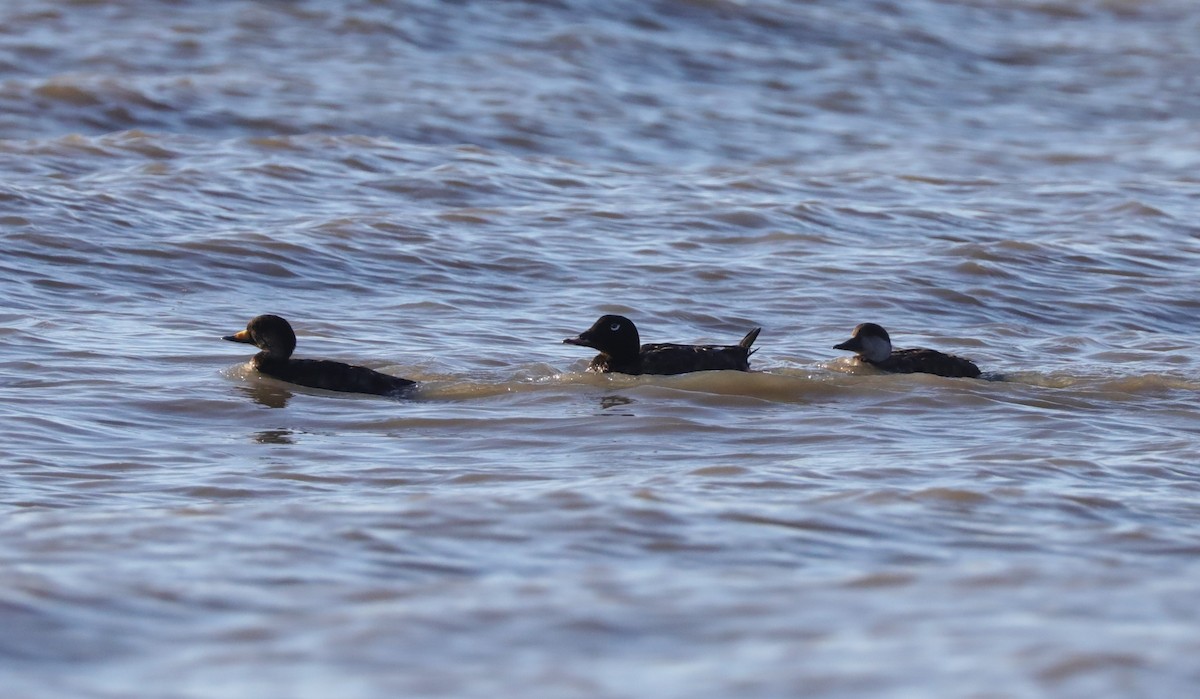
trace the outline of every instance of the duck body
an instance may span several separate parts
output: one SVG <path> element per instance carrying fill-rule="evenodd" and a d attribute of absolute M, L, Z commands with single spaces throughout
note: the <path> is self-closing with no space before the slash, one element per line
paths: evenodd
<path fill-rule="evenodd" d="M 255 345 L 261 349 L 251 360 L 251 366 L 261 374 L 286 382 L 313 388 L 343 392 L 396 396 L 406 393 L 416 386 L 415 382 L 376 371 L 370 368 L 328 360 L 293 359 L 291 355 L 297 343 L 294 332 L 286 319 L 273 315 L 261 315 L 252 319 L 244 330 L 230 336 L 223 336 L 225 340 Z"/>
<path fill-rule="evenodd" d="M 754 351 L 751 347 L 762 328 L 752 329 L 738 345 L 693 345 L 668 343 L 642 344 L 634 322 L 622 316 L 604 315 L 592 327 L 575 337 L 564 339 L 563 343 L 593 348 L 601 351 L 590 363 L 588 371 L 608 373 L 671 375 L 701 371 L 722 370 L 749 371 L 749 357 Z"/>
<path fill-rule="evenodd" d="M 369 368 L 330 360 L 304 359 L 281 359 L 260 351 L 251 360 L 252 368 L 265 375 L 286 382 L 309 387 L 334 391 L 381 395 L 398 395 L 416 386 L 415 382 L 379 372 Z"/>
<path fill-rule="evenodd" d="M 879 362 L 866 361 L 871 365 L 889 373 L 927 373 L 947 377 L 977 378 L 982 373 L 976 364 L 967 359 L 935 350 L 920 348 L 908 349 L 893 351 L 887 359 Z"/>
<path fill-rule="evenodd" d="M 978 378 L 982 371 L 970 360 L 935 350 L 920 348 L 893 350 L 886 330 L 874 323 L 863 323 L 854 328 L 851 339 L 834 346 L 833 348 L 856 352 L 860 361 L 890 373 L 925 373 L 948 377 Z"/>

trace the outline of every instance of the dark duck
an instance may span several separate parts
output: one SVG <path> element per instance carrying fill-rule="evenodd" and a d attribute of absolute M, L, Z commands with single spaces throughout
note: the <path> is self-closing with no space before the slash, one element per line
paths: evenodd
<path fill-rule="evenodd" d="M 980 376 L 981 371 L 975 364 L 967 359 L 933 350 L 920 348 L 893 350 L 889 335 L 883 327 L 873 323 L 864 323 L 856 326 L 850 339 L 833 347 L 837 349 L 856 352 L 860 360 L 881 370 L 893 373 L 927 373 L 947 377 L 963 377 L 974 378 Z"/>
<path fill-rule="evenodd" d="M 749 356 L 754 352 L 750 348 L 762 328 L 754 328 L 735 346 L 668 344 L 640 344 L 639 332 L 633 322 L 622 316 L 604 315 L 587 330 L 575 337 L 564 339 L 564 343 L 593 348 L 600 352 L 590 364 L 589 371 L 622 373 L 635 375 L 646 374 L 668 375 L 711 370 L 749 371 Z"/>
<path fill-rule="evenodd" d="M 253 368 L 264 375 L 283 381 L 313 388 L 344 392 L 397 396 L 408 392 L 416 385 L 413 381 L 389 375 L 364 367 L 334 361 L 290 358 L 296 346 L 296 337 L 290 324 L 284 318 L 274 315 L 259 315 L 249 321 L 245 330 L 222 338 L 226 340 L 254 345 L 261 350 L 250 360 Z"/>

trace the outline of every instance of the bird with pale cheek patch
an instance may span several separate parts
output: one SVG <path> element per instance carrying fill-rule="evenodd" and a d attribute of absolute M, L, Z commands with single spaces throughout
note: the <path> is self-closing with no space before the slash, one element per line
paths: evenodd
<path fill-rule="evenodd" d="M 976 364 L 967 359 L 935 350 L 921 348 L 893 350 L 890 338 L 886 330 L 875 323 L 864 323 L 855 327 L 851 338 L 832 348 L 856 352 L 860 361 L 890 373 L 927 373 L 947 377 L 959 377 L 976 378 L 982 373 Z"/>

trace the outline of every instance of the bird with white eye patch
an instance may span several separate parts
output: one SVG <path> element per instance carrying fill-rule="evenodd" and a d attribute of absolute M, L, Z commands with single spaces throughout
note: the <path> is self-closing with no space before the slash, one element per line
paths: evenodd
<path fill-rule="evenodd" d="M 646 374 L 668 375 L 713 370 L 728 370 L 749 371 L 749 356 L 755 351 L 750 348 L 762 328 L 754 328 L 738 344 L 733 346 L 672 344 L 666 343 L 641 345 L 637 328 L 630 319 L 617 315 L 603 315 L 587 330 L 575 337 L 564 339 L 563 343 L 593 348 L 600 352 L 589 365 L 588 371 L 622 373 L 635 375 Z"/>

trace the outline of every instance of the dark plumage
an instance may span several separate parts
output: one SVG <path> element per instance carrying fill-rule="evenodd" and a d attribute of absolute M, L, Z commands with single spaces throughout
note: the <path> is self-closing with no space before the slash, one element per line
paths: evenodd
<path fill-rule="evenodd" d="M 875 323 L 862 323 L 853 330 L 852 338 L 833 347 L 838 349 L 856 352 L 860 360 L 884 371 L 895 373 L 926 373 L 949 377 L 963 377 L 974 378 L 980 376 L 981 371 L 975 364 L 967 359 L 933 350 L 917 348 L 893 351 L 889 335 L 885 329 Z"/>
<path fill-rule="evenodd" d="M 224 340 L 255 345 L 262 350 L 252 358 L 251 365 L 260 373 L 287 382 L 309 387 L 335 391 L 383 395 L 398 395 L 406 392 L 416 385 L 413 381 L 389 375 L 364 367 L 334 361 L 290 358 L 296 346 L 296 337 L 289 323 L 281 317 L 273 315 L 259 315 L 248 323 L 246 329 L 230 336 L 223 336 Z"/>
<path fill-rule="evenodd" d="M 762 328 L 753 329 L 735 346 L 666 344 L 641 344 L 636 326 L 627 318 L 615 315 L 604 315 L 593 326 L 576 337 L 564 339 L 564 343 L 593 348 L 600 352 L 590 364 L 589 371 L 622 373 L 635 375 L 644 374 L 668 375 L 711 370 L 749 370 L 749 356 L 754 352 L 750 348 Z"/>

